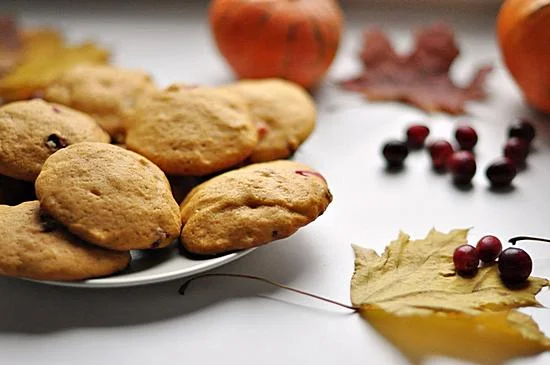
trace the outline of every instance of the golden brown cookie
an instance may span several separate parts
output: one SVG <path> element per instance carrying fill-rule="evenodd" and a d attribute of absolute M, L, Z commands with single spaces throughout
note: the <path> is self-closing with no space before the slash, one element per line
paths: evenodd
<path fill-rule="evenodd" d="M 278 79 L 267 79 L 263 80 L 244 80 L 222 87 L 238 94 L 246 100 L 253 119 L 257 126 L 260 141 L 250 157 L 250 162 L 262 162 L 290 157 L 314 130 L 316 118 L 316 108 L 313 100 L 303 88 L 291 82 Z"/>
<path fill-rule="evenodd" d="M 114 141 L 121 141 L 124 135 L 123 120 L 129 117 L 138 99 L 155 90 L 155 86 L 150 75 L 144 71 L 131 69 L 125 69 L 108 65 L 79 65 L 66 71 L 45 90 L 45 99 L 62 104 L 89 114 L 98 122 L 100 126 L 112 136 Z"/>
<path fill-rule="evenodd" d="M 17 205 L 23 202 L 27 201 L 36 200 L 34 188 L 34 184 L 26 181 L 18 180 L 2 175 L 0 175 L 0 204 L 7 205 Z"/>
<path fill-rule="evenodd" d="M 126 250 L 164 247 L 174 241 L 180 233 L 181 221 L 178 205 L 172 196 L 167 178 L 159 168 L 142 156 L 114 145 L 86 142 L 73 145 L 57 152 L 46 161 L 35 185 L 38 198 L 44 211 L 66 226 L 74 234 L 90 243 L 116 250 Z"/>
<path fill-rule="evenodd" d="M 42 215 L 40 211 L 40 205 L 38 201 L 29 201 L 13 207 L 0 204 L 0 234 L 3 238 L 0 242 L 0 275 L 30 278 L 40 280 L 78 280 L 109 275 L 122 270 L 127 267 L 130 261 L 130 252 L 120 252 L 108 250 L 85 243 L 67 231 L 62 226 L 51 219 Z"/>
<path fill-rule="evenodd" d="M 126 145 L 128 149 L 135 151 L 150 159 L 169 175 L 201 176 L 213 173 L 235 165 L 248 157 L 257 144 L 257 130 L 251 120 L 246 106 L 240 97 L 224 90 L 202 87 L 191 89 L 172 86 L 151 96 L 148 100 L 138 105 L 134 115 L 134 123 L 127 132 Z"/>
<path fill-rule="evenodd" d="M 181 235 L 181 242 L 188 251 L 199 254 L 215 254 L 240 249 L 255 247 L 269 242 L 287 237 L 314 220 L 325 211 L 332 199 L 329 189 L 325 180 L 320 174 L 307 166 L 293 161 L 277 161 L 255 164 L 220 175 L 194 188 L 181 205 L 183 227 Z"/>
<path fill-rule="evenodd" d="M 45 160 L 52 154 L 60 149 L 75 143 L 86 141 L 109 142 L 110 138 L 97 124 L 92 118 L 87 115 L 64 106 L 35 99 L 37 100 L 14 102 L 0 107 L 0 174 L 6 175 L 16 179 L 24 180 L 33 182 L 38 175 Z"/>

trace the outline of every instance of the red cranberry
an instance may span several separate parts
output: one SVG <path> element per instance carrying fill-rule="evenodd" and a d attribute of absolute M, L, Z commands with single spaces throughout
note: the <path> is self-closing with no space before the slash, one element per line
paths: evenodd
<path fill-rule="evenodd" d="M 307 177 L 309 176 L 313 176 L 318 178 L 322 180 L 326 183 L 326 180 L 323 175 L 322 175 L 318 172 L 313 171 L 301 170 L 295 170 L 295 174 L 296 173 L 299 175 Z"/>
<path fill-rule="evenodd" d="M 397 140 L 393 140 L 387 142 L 383 147 L 382 153 L 387 162 L 389 167 L 401 167 L 409 152 L 406 143 Z"/>
<path fill-rule="evenodd" d="M 504 156 L 508 158 L 514 162 L 517 166 L 521 166 L 525 164 L 529 149 L 528 143 L 523 139 L 516 137 L 511 137 L 506 143 L 504 149 Z"/>
<path fill-rule="evenodd" d="M 453 181 L 458 184 L 466 184 L 470 183 L 476 172 L 477 167 L 474 155 L 468 151 L 459 151 L 452 154 L 449 158 L 447 162 L 447 168 L 451 173 L 453 177 Z"/>
<path fill-rule="evenodd" d="M 476 272 L 479 264 L 479 260 L 477 252 L 475 248 L 470 245 L 465 244 L 456 248 L 453 254 L 453 262 L 456 270 L 459 275 L 470 276 Z"/>
<path fill-rule="evenodd" d="M 476 132 L 472 127 L 468 126 L 461 126 L 456 129 L 455 137 L 461 149 L 469 151 L 473 150 L 473 149 L 476 144 L 478 140 L 478 136 Z"/>
<path fill-rule="evenodd" d="M 514 284 L 518 284 L 524 282 L 530 276 L 532 269 L 532 261 L 529 255 L 522 249 L 514 247 L 510 247 L 501 252 L 498 259 L 498 266 L 501 278 L 505 283 Z"/>
<path fill-rule="evenodd" d="M 266 135 L 268 132 L 269 128 L 267 124 L 262 121 L 257 121 L 256 124 L 258 133 L 258 137 L 259 139 L 263 139 Z"/>
<path fill-rule="evenodd" d="M 501 253 L 502 247 L 501 241 L 497 237 L 490 235 L 488 235 L 481 238 L 478 242 L 476 246 L 477 253 L 480 260 L 485 263 L 489 263 L 494 261 L 499 255 Z"/>
<path fill-rule="evenodd" d="M 46 146 L 53 151 L 59 150 L 59 149 L 67 147 L 69 145 L 67 139 L 64 137 L 56 133 L 55 133 L 48 136 L 45 142 Z"/>
<path fill-rule="evenodd" d="M 510 159 L 504 158 L 498 160 L 494 162 L 489 165 L 486 171 L 486 175 L 490 182 L 492 187 L 505 187 L 510 185 L 512 181 L 515 177 L 517 173 L 517 169 L 515 164 Z"/>
<path fill-rule="evenodd" d="M 432 165 L 435 170 L 441 171 L 445 169 L 448 158 L 452 155 L 454 151 L 452 145 L 448 141 L 442 140 L 438 140 L 429 145 L 429 150 L 431 157 Z"/>
<path fill-rule="evenodd" d="M 529 145 L 535 137 L 536 133 L 534 126 L 529 122 L 525 120 L 519 119 L 512 124 L 509 128 L 508 133 L 509 137 L 517 137 L 525 140 Z"/>
<path fill-rule="evenodd" d="M 410 148 L 418 149 L 423 147 L 426 139 L 429 135 L 430 131 L 428 127 L 424 125 L 413 125 L 408 128 L 406 133 L 407 135 L 407 142 Z"/>

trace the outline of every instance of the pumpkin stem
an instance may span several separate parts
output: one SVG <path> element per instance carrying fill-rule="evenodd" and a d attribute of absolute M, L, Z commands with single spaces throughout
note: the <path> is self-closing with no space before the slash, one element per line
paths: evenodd
<path fill-rule="evenodd" d="M 228 277 L 249 279 L 259 281 L 287 290 L 295 292 L 299 294 L 307 296 L 339 306 L 350 310 L 357 311 L 359 310 L 359 307 L 349 305 L 324 297 L 308 292 L 298 289 L 290 287 L 285 285 L 263 277 L 253 275 L 233 273 L 208 273 L 196 276 L 184 282 L 179 289 L 179 294 L 184 295 L 190 283 L 198 279 L 209 277 Z"/>

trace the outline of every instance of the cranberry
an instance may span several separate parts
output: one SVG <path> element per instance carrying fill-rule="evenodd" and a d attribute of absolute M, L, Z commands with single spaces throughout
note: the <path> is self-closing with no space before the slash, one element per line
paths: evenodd
<path fill-rule="evenodd" d="M 430 131 L 428 127 L 424 125 L 413 125 L 408 128 L 406 133 L 407 135 L 407 142 L 410 148 L 418 149 L 423 147 L 426 139 L 429 135 Z"/>
<path fill-rule="evenodd" d="M 518 284 L 527 280 L 532 270 L 532 261 L 529 255 L 522 249 L 514 247 L 510 247 L 501 252 L 498 259 L 498 266 L 501 278 L 504 282 L 512 284 Z"/>
<path fill-rule="evenodd" d="M 448 158 L 452 155 L 454 151 L 452 145 L 448 141 L 442 140 L 438 140 L 429 145 L 429 152 L 431 156 L 432 161 L 432 165 L 435 170 L 441 171 L 445 169 Z"/>
<path fill-rule="evenodd" d="M 507 158 L 497 160 L 489 165 L 486 171 L 486 175 L 490 182 L 492 187 L 505 187 L 510 185 L 512 181 L 515 177 L 517 173 L 517 169 L 515 164 L 511 160 Z"/>
<path fill-rule="evenodd" d="M 393 140 L 387 142 L 383 147 L 382 153 L 387 162 L 389 167 L 401 167 L 409 152 L 406 143 L 397 140 Z"/>
<path fill-rule="evenodd" d="M 470 245 L 465 244 L 456 248 L 453 254 L 453 262 L 456 270 L 459 275 L 470 276 L 476 272 L 479 264 L 479 259 L 478 254 L 475 248 Z"/>
<path fill-rule="evenodd" d="M 459 151 L 452 154 L 449 158 L 447 162 L 447 168 L 451 173 L 453 177 L 453 181 L 458 184 L 466 184 L 470 183 L 476 172 L 477 167 L 474 155 L 468 151 Z"/>
<path fill-rule="evenodd" d="M 263 139 L 267 134 L 269 129 L 267 124 L 263 122 L 260 121 L 256 123 L 257 128 L 258 136 L 259 139 Z"/>
<path fill-rule="evenodd" d="M 469 151 L 473 150 L 473 149 L 476 144 L 478 140 L 478 136 L 476 132 L 472 127 L 468 126 L 461 126 L 456 129 L 455 137 L 461 149 Z"/>
<path fill-rule="evenodd" d="M 523 139 L 516 137 L 511 137 L 506 143 L 504 149 L 504 156 L 508 158 L 514 162 L 517 166 L 521 166 L 525 164 L 529 149 L 528 143 Z"/>
<path fill-rule="evenodd" d="M 66 138 L 56 133 L 55 133 L 48 136 L 45 142 L 45 145 L 50 149 L 54 151 L 64 148 L 68 146 L 68 142 Z"/>
<path fill-rule="evenodd" d="M 488 235 L 481 238 L 478 242 L 476 246 L 477 253 L 480 260 L 485 263 L 489 263 L 494 261 L 499 255 L 501 253 L 502 247 L 501 241 L 497 237 L 490 235 Z"/>
<path fill-rule="evenodd" d="M 529 145 L 535 137 L 536 133 L 534 126 L 529 122 L 525 120 L 519 119 L 512 124 L 509 128 L 508 133 L 509 137 L 517 137 L 525 140 Z"/>
<path fill-rule="evenodd" d="M 296 170 L 295 173 L 299 175 L 307 177 L 309 176 L 313 176 L 318 178 L 322 180 L 326 183 L 326 179 L 319 173 L 314 171 L 300 170 Z"/>

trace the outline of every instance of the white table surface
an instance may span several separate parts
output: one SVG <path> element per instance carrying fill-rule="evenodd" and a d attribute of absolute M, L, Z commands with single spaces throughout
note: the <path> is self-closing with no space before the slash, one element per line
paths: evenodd
<path fill-rule="evenodd" d="M 260 248 L 244 258 L 215 271 L 259 274 L 345 302 L 349 301 L 349 282 L 353 267 L 352 242 L 380 250 L 402 230 L 421 238 L 432 226 L 442 230 L 472 226 L 471 241 L 491 232 L 505 239 L 516 234 L 532 234 L 550 237 L 550 168 L 550 124 L 539 123 L 536 151 L 529 159 L 529 168 L 517 177 L 514 191 L 502 195 L 490 191 L 483 171 L 488 162 L 500 154 L 505 139 L 507 122 L 514 116 L 532 114 L 523 106 L 519 92 L 499 62 L 494 32 L 495 7 L 466 8 L 446 6 L 414 8 L 393 6 L 393 10 L 363 5 L 348 13 L 347 30 L 343 45 L 324 86 L 316 93 L 320 111 L 317 128 L 295 157 L 319 169 L 326 176 L 335 199 L 324 215 L 289 239 Z M 133 288 L 99 290 L 62 288 L 2 277 L 0 283 L 0 364 L 385 364 L 407 364 L 401 355 L 358 316 L 344 310 L 257 283 L 231 279 L 205 280 L 192 286 L 185 298 L 176 294 L 180 281 Z M 17 1 L 8 2 L 8 8 L 18 12 L 26 25 L 49 24 L 61 27 L 74 40 L 93 38 L 113 49 L 117 65 L 149 69 L 162 86 L 174 81 L 213 84 L 229 81 L 232 76 L 215 50 L 207 27 L 205 2 L 177 1 L 140 2 L 126 8 L 121 2 Z M 456 118 L 441 114 L 426 115 L 416 109 L 395 103 L 365 103 L 359 96 L 339 91 L 332 83 L 359 70 L 357 56 L 362 25 L 382 24 L 396 39 L 401 50 L 409 45 L 411 27 L 444 18 L 455 26 L 463 53 L 452 73 L 459 80 L 467 80 L 475 63 L 491 62 L 497 67 L 489 79 L 490 98 L 486 102 L 469 104 L 467 116 Z M 456 123 L 464 120 L 476 127 L 481 138 L 477 150 L 479 168 L 472 190 L 460 191 L 449 182 L 449 177 L 432 174 L 426 152 L 412 153 L 402 174 L 385 174 L 379 150 L 385 139 L 402 136 L 406 124 L 422 120 L 432 127 L 432 135 L 449 138 Z M 534 244 L 528 248 L 535 259 L 535 274 L 550 276 L 550 247 Z M 550 333 L 550 311 L 543 309 L 530 310 L 545 332 Z M 549 364 L 550 354 L 512 362 L 516 364 Z M 550 305 L 550 294 L 546 289 L 537 297 L 546 305 Z M 434 359 L 431 364 L 452 364 L 457 361 Z"/>

